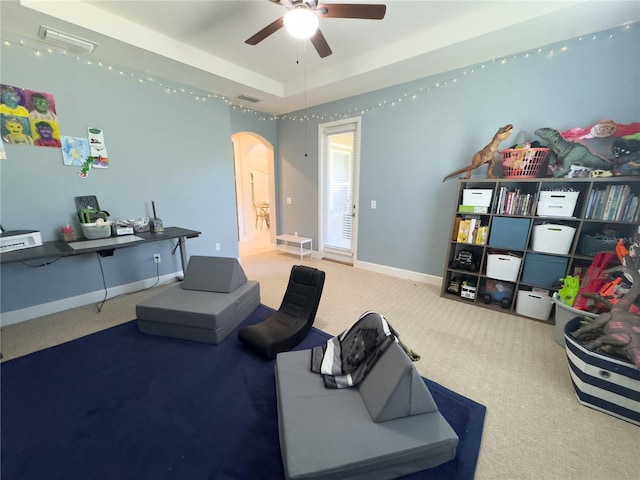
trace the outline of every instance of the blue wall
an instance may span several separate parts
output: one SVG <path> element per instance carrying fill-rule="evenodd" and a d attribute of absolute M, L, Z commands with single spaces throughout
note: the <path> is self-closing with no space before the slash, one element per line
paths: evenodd
<path fill-rule="evenodd" d="M 205 102 L 189 94 L 170 93 L 156 84 L 119 74 L 119 70 L 60 55 L 36 55 L 34 49 L 13 44 L 1 46 L 1 83 L 54 94 L 62 135 L 86 137 L 88 126 L 103 128 L 110 164 L 107 170 L 90 170 L 88 179 L 79 178 L 79 167 L 64 166 L 60 149 L 6 145 L 7 160 L 0 160 L 0 222 L 7 229 L 40 229 L 44 241 L 60 239 L 60 225 L 70 222 L 78 229 L 74 196 L 96 195 L 101 207 L 110 212 L 112 218 L 135 218 L 152 216 L 151 201 L 155 201 L 159 216 L 166 226 L 177 226 L 202 231 L 202 236 L 187 242 L 188 254 L 238 256 L 237 224 L 231 136 L 234 131 L 256 130 L 275 145 L 275 121 L 259 121 L 255 115 L 232 113 L 224 100 L 209 99 Z M 103 290 L 100 266 L 94 254 L 59 260 L 49 265 L 37 268 L 41 261 L 2 264 L 1 309 L 5 312 Z M 108 288 L 156 277 L 156 268 L 151 259 L 152 253 L 161 252 L 160 276 L 181 271 L 179 255 L 173 253 L 173 244 L 168 241 L 116 251 L 114 256 L 100 259 Z M 215 243 L 221 243 L 221 252 L 214 252 Z"/>
<path fill-rule="evenodd" d="M 307 110 L 306 147 L 309 157 L 305 158 L 305 139 L 304 112 L 295 112 L 282 118 L 278 125 L 282 197 L 293 196 L 294 204 L 280 209 L 281 230 L 312 236 L 316 246 L 318 233 L 317 209 L 317 136 L 318 124 L 352 116 L 361 116 L 362 124 L 357 256 L 359 261 L 441 277 L 457 187 L 455 179 L 442 183 L 445 175 L 469 164 L 473 154 L 487 144 L 500 126 L 511 123 L 515 132 L 500 148 L 511 146 L 520 131 L 526 131 L 528 140 L 541 140 L 533 134 L 538 127 L 550 127 L 563 130 L 578 126 L 587 126 L 609 118 L 621 123 L 640 121 L 640 32 L 636 23 L 632 28 L 613 30 L 528 52 L 470 67 Z M 486 177 L 486 166 L 474 172 L 474 176 Z M 377 209 L 370 209 L 370 200 L 377 200 Z"/>
<path fill-rule="evenodd" d="M 222 245 L 221 255 L 238 256 L 231 134 L 244 131 L 257 132 L 276 147 L 278 233 L 298 232 L 317 240 L 318 124 L 355 115 L 362 117 L 358 261 L 435 276 L 441 276 L 456 187 L 455 180 L 440 182 L 446 174 L 468 164 L 472 155 L 489 141 L 499 126 L 514 123 L 516 133 L 524 129 L 534 141 L 533 130 L 546 125 L 560 130 L 589 125 L 608 117 L 622 124 L 640 120 L 640 35 L 636 24 L 630 29 L 599 33 L 596 39 L 577 40 L 510 58 L 456 71 L 307 110 L 314 118 L 305 125 L 298 111 L 273 122 L 228 106 L 224 101 L 211 99 L 204 102 L 191 95 L 165 93 L 165 89 L 74 58 L 49 55 L 35 56 L 33 49 L 3 45 L 0 82 L 54 94 L 63 135 L 85 136 L 87 126 L 103 127 L 111 165 L 107 171 L 92 170 L 87 179 L 78 178 L 77 168 L 63 166 L 59 150 L 6 145 L 8 159 L 0 161 L 0 221 L 7 229 L 40 229 L 45 241 L 56 239 L 61 225 L 74 219 L 74 195 L 97 195 L 101 206 L 115 217 L 132 218 L 151 215 L 150 202 L 155 200 L 164 223 L 202 231 L 202 237 L 188 241 L 188 254 L 213 255 L 215 242 Z M 21 263 L 2 264 L 1 311 L 6 312 L 102 290 L 101 268 L 93 254 L 75 258 L 66 258 L 38 269 Z M 119 251 L 113 257 L 102 259 L 107 285 L 112 287 L 155 277 L 152 253 L 161 252 L 160 275 L 172 274 L 182 268 L 168 241 Z M 369 209 L 370 200 L 377 200 L 377 210 Z M 484 177 L 486 168 L 474 173 Z"/>

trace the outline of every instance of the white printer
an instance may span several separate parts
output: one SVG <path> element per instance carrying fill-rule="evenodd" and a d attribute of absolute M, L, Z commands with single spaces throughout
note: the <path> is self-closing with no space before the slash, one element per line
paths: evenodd
<path fill-rule="evenodd" d="M 2 231 L 0 234 L 0 253 L 2 253 L 29 248 L 40 246 L 43 244 L 41 234 L 39 231 L 27 230 L 15 230 L 13 231 Z"/>

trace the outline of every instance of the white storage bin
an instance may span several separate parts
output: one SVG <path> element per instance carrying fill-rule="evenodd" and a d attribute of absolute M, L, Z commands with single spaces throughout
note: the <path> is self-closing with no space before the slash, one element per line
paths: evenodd
<path fill-rule="evenodd" d="M 491 189 L 463 189 L 463 205 L 468 206 L 472 206 L 489 207 L 491 203 L 491 199 L 493 190 Z"/>
<path fill-rule="evenodd" d="M 573 217 L 578 197 L 580 192 L 547 191 L 541 191 L 537 207 L 537 216 L 543 216 L 566 217 Z"/>
<path fill-rule="evenodd" d="M 532 249 L 539 252 L 558 254 L 568 254 L 570 250 L 576 228 L 570 226 L 555 224 L 541 224 L 533 226 L 532 239 Z"/>
<path fill-rule="evenodd" d="M 591 313 L 573 308 L 561 302 L 557 293 L 554 293 L 552 299 L 553 304 L 555 304 L 555 316 L 554 339 L 560 345 L 564 347 L 565 345 L 565 337 L 564 333 L 566 324 L 575 317 L 583 317 L 594 318 L 598 317 L 598 314 Z"/>
<path fill-rule="evenodd" d="M 81 223 L 81 227 L 84 235 L 87 239 L 97 239 L 106 238 L 111 236 L 111 222 L 108 221 L 103 223 Z"/>
<path fill-rule="evenodd" d="M 632 363 L 625 359 L 620 359 L 588 349 L 570 334 L 580 327 L 579 319 L 571 319 L 565 327 L 565 344 L 571 379 L 580 404 L 593 408 L 634 424 L 640 426 L 640 403 L 638 399 L 640 395 L 640 372 Z"/>
<path fill-rule="evenodd" d="M 539 202 L 544 203 L 551 203 L 555 204 L 560 203 L 570 203 L 576 205 L 580 192 L 551 191 L 541 191 L 540 194 Z"/>
<path fill-rule="evenodd" d="M 517 278 L 522 258 L 513 255 L 494 253 L 487 254 L 487 264 L 486 273 L 488 277 L 495 279 L 514 282 Z"/>
<path fill-rule="evenodd" d="M 537 209 L 537 215 L 544 217 L 572 217 L 575 209 L 575 204 L 565 203 L 545 203 L 539 202 Z"/>
<path fill-rule="evenodd" d="M 542 320 L 548 320 L 553 305 L 551 296 L 536 292 L 524 290 L 519 290 L 517 294 L 516 307 L 516 312 L 529 317 Z"/>

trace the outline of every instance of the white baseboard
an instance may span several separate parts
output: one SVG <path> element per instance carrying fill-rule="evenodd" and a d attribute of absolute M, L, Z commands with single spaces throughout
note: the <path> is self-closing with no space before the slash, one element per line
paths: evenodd
<path fill-rule="evenodd" d="M 426 274 L 416 272 L 372 263 L 359 261 L 356 261 L 354 266 L 361 269 L 371 271 L 405 279 L 438 286 L 442 286 L 442 277 Z"/>
<path fill-rule="evenodd" d="M 50 314 L 93 303 L 102 301 L 106 295 L 104 289 L 84 294 L 55 301 L 12 311 L 0 313 L 0 326 L 4 326 L 13 324 Z M 184 277 L 181 271 L 155 278 L 151 278 L 131 283 L 110 288 L 107 291 L 107 299 L 123 294 L 131 293 L 140 290 L 151 287 L 157 282 L 159 285 L 171 282 L 175 279 Z"/>

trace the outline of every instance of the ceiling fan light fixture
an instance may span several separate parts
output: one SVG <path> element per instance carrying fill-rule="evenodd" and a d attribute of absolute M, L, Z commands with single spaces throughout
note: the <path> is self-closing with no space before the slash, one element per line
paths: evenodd
<path fill-rule="evenodd" d="M 284 24 L 288 32 L 293 36 L 300 39 L 307 39 L 313 36 L 317 30 L 319 25 L 319 20 L 316 14 L 307 8 L 303 7 L 298 7 L 290 10 L 284 17 Z"/>

